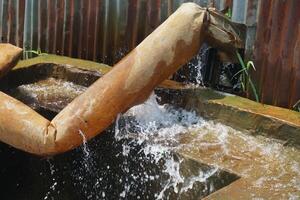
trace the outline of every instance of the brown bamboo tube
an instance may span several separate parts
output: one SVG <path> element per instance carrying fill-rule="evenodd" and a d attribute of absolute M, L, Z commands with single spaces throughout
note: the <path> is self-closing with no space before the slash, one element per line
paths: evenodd
<path fill-rule="evenodd" d="M 65 108 L 50 122 L 27 106 L 15 99 L 1 92 L 0 93 L 0 140 L 15 147 L 34 154 L 41 155 L 52 155 L 64 152 L 79 146 L 83 141 L 83 137 L 78 133 L 83 132 L 88 140 L 105 130 L 114 120 L 118 114 L 124 112 L 131 107 L 146 100 L 155 87 L 175 72 L 180 66 L 184 64 L 195 55 L 203 42 L 207 37 L 206 33 L 213 35 L 210 40 L 216 40 L 218 45 L 226 44 L 226 46 L 237 45 L 236 41 L 231 41 L 231 32 L 224 36 L 218 37 L 225 33 L 223 25 L 219 26 L 216 23 L 212 29 L 207 20 L 208 11 L 192 3 L 184 4 L 138 46 L 117 64 L 106 74 L 92 85 L 81 95 L 75 99 Z M 5 65 L 0 63 L 0 71 L 5 72 L 11 68 L 11 64 Z M 221 40 L 226 36 L 224 42 Z"/>
<path fill-rule="evenodd" d="M 47 155 L 55 153 L 55 147 L 54 143 L 55 137 L 55 130 L 50 126 L 50 122 L 37 113 L 29 107 L 17 100 L 1 92 L 0 93 L 0 138 L 2 142 L 9 144 L 16 148 L 32 153 L 40 155 Z"/>
<path fill-rule="evenodd" d="M 17 47 L 10 44 L 4 43 L 0 43 L 0 78 L 4 76 L 11 68 L 13 68 L 19 59 L 21 55 L 22 51 L 22 49 Z"/>
<path fill-rule="evenodd" d="M 113 67 L 113 69 L 87 89 L 87 91 L 78 97 L 72 102 L 55 117 L 51 123 L 57 129 L 56 140 L 57 154 L 73 148 L 81 144 L 83 140 L 78 131 L 82 131 L 88 139 L 93 137 L 100 133 L 112 123 L 118 114 L 124 112 L 131 107 L 144 101 L 150 94 L 156 86 L 175 72 L 180 66 L 184 64 L 196 54 L 200 47 L 204 39 L 204 35 L 202 35 L 206 13 L 205 10 L 195 4 L 189 3 L 183 5 L 128 55 Z"/>

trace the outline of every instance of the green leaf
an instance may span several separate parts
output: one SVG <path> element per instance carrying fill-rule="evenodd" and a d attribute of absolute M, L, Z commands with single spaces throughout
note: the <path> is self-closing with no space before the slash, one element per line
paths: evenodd
<path fill-rule="evenodd" d="M 249 82 L 252 91 L 254 95 L 257 102 L 259 102 L 259 97 L 257 91 L 253 82 L 249 74 L 249 71 L 251 68 L 255 70 L 256 72 L 256 69 L 254 65 L 253 61 L 248 61 L 246 65 L 245 63 L 241 56 L 238 52 L 236 52 L 238 59 L 242 67 L 242 70 L 240 70 L 240 73 L 244 74 L 244 77 L 242 74 L 241 77 L 243 76 L 242 81 L 241 79 L 241 83 L 244 93 L 248 88 L 245 87 L 249 85 L 248 84 Z"/>

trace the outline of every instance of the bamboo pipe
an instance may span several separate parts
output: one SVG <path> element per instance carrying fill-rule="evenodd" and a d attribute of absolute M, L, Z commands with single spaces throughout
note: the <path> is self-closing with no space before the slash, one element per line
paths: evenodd
<path fill-rule="evenodd" d="M 188 4 L 183 5 L 129 54 L 113 67 L 113 69 L 87 89 L 82 95 L 78 97 L 65 108 L 55 117 L 51 123 L 57 129 L 56 140 L 56 147 L 58 152 L 61 153 L 82 144 L 82 138 L 78 131 L 82 131 L 89 140 L 107 128 L 115 119 L 118 114 L 124 112 L 131 107 L 146 100 L 156 86 L 175 72 L 180 66 L 184 64 L 196 54 L 200 47 L 204 39 L 203 31 L 204 21 L 206 14 L 205 10 L 194 4 Z"/>
<path fill-rule="evenodd" d="M 133 106 L 146 100 L 155 87 L 175 72 L 180 66 L 184 64 L 195 55 L 206 37 L 207 30 L 210 30 L 210 25 L 207 19 L 208 11 L 193 3 L 187 3 L 182 6 L 130 53 L 118 63 L 106 74 L 92 85 L 82 94 L 75 99 L 65 108 L 50 122 L 22 103 L 0 92 L 0 140 L 17 148 L 38 155 L 52 155 L 65 152 L 79 146 L 83 140 L 80 132 L 84 133 L 88 140 L 105 130 L 115 119 L 118 114 L 124 112 Z M 218 32 L 220 30 L 224 33 L 222 26 L 217 29 L 213 29 L 211 35 L 215 36 L 217 41 L 221 41 Z M 226 45 L 232 41 L 226 39 Z M 224 35 L 232 39 L 231 35 Z"/>
<path fill-rule="evenodd" d="M 17 148 L 34 154 L 42 155 L 55 154 L 55 129 L 51 125 L 49 121 L 37 113 L 29 107 L 17 100 L 1 92 L 0 93 L 0 137 L 1 141 Z"/>
<path fill-rule="evenodd" d="M 11 68 L 15 66 L 21 55 L 22 51 L 22 49 L 17 47 L 10 44 L 4 43 L 0 43 L 0 78 L 2 78 Z"/>

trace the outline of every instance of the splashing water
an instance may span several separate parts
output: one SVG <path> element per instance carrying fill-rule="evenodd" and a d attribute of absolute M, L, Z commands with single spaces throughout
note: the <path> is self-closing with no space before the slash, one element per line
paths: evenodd
<path fill-rule="evenodd" d="M 85 134 L 80 130 L 78 131 L 80 136 L 81 136 L 83 140 L 83 144 L 82 144 L 84 156 L 86 158 L 88 158 L 90 154 L 90 151 L 87 144 L 87 140 Z"/>
<path fill-rule="evenodd" d="M 173 152 L 182 151 L 194 150 L 208 159 L 216 163 L 224 164 L 229 168 L 236 168 L 240 162 L 249 167 L 241 169 L 239 173 L 246 177 L 253 177 L 260 172 L 262 177 L 258 183 L 265 185 L 273 182 L 274 186 L 270 188 L 277 192 L 280 187 L 279 182 L 283 180 L 288 180 L 288 177 L 293 177 L 292 181 L 286 183 L 286 187 L 290 187 L 291 191 L 295 190 L 299 191 L 300 173 L 299 165 L 295 159 L 300 159 L 295 148 L 285 148 L 279 143 L 271 139 L 251 136 L 219 123 L 204 120 L 194 112 L 190 112 L 176 107 L 176 109 L 169 105 L 158 105 L 155 95 L 151 95 L 151 97 L 143 104 L 131 108 L 128 112 L 123 115 L 119 115 L 115 128 L 115 139 L 119 140 L 131 138 L 131 143 L 124 144 L 123 155 L 129 155 L 132 148 L 132 143 L 143 145 L 140 151 L 155 164 L 162 168 L 163 174 L 156 178 L 162 180 L 160 192 L 155 195 L 156 199 L 172 199 L 174 194 L 179 198 L 189 192 L 200 183 L 207 183 L 208 180 L 217 173 L 218 169 L 214 167 L 206 170 L 200 169 L 192 174 L 184 175 L 184 159 L 173 154 Z M 205 188 L 201 189 L 204 193 L 208 191 L 214 191 L 214 185 L 205 184 Z M 184 141 L 185 137 L 191 137 L 195 139 Z M 259 169 L 267 169 L 266 173 Z"/>
<path fill-rule="evenodd" d="M 56 172 L 54 164 L 51 161 L 51 159 L 47 159 L 48 165 L 49 163 L 50 173 L 52 177 L 52 184 L 49 189 L 49 190 L 46 194 L 44 198 L 44 200 L 46 200 L 50 198 L 52 192 L 58 192 L 59 194 L 59 191 L 56 191 L 57 185 L 57 181 L 55 177 L 55 170 Z"/>
<path fill-rule="evenodd" d="M 217 168 L 210 169 L 204 172 L 203 169 L 198 169 L 197 173 L 186 177 L 182 173 L 183 159 L 173 154 L 179 146 L 179 139 L 182 134 L 189 132 L 203 123 L 203 119 L 199 118 L 194 112 L 189 112 L 182 109 L 175 109 L 167 105 L 160 106 L 156 101 L 156 97 L 153 93 L 149 98 L 150 99 L 143 104 L 131 108 L 126 114 L 118 116 L 115 128 L 115 140 L 122 140 L 131 138 L 131 143 L 123 145 L 123 155 L 129 155 L 132 148 L 135 148 L 129 144 L 135 143 L 143 146 L 140 152 L 141 152 L 156 165 L 161 165 L 164 178 L 161 184 L 161 191 L 156 194 L 156 199 L 168 199 L 172 197 L 172 194 L 176 194 L 179 196 L 192 189 L 195 183 L 205 183 L 208 178 L 209 178 L 217 172 Z M 130 185 L 125 186 L 125 187 L 122 197 L 129 191 Z M 154 175 L 153 179 L 161 179 L 161 176 L 155 177 Z"/>
<path fill-rule="evenodd" d="M 67 104 L 86 90 L 86 87 L 75 84 L 71 82 L 61 80 L 53 78 L 48 78 L 34 83 L 24 84 L 10 90 L 9 93 L 14 96 L 18 99 L 35 109 L 41 107 L 49 108 L 54 111 L 58 112 L 62 109 L 67 106 Z"/>
<path fill-rule="evenodd" d="M 82 130 L 77 131 L 81 137 L 83 142 L 81 148 L 83 156 L 83 159 L 79 161 L 80 162 L 75 164 L 79 164 L 78 168 L 75 170 L 73 176 L 79 181 L 87 199 L 102 199 L 99 197 L 105 197 L 105 192 L 99 192 L 99 181 L 101 181 L 101 179 L 96 172 L 97 170 L 97 166 L 93 153 L 89 147 L 88 145 L 86 136 Z M 89 185 L 93 185 L 92 189 Z M 82 166 L 84 167 L 80 167 L 80 165 Z"/>
<path fill-rule="evenodd" d="M 198 53 L 184 66 L 180 69 L 177 72 L 174 76 L 174 79 L 177 81 L 183 82 L 188 86 L 196 87 L 200 86 L 204 86 L 203 73 L 205 72 L 206 62 L 203 60 L 207 57 L 209 48 L 207 45 L 203 45 L 205 46 L 202 46 Z"/>
<path fill-rule="evenodd" d="M 200 86 L 204 87 L 203 72 L 204 67 L 207 67 L 205 62 L 203 60 L 207 55 L 210 48 L 206 45 L 203 45 L 196 56 L 187 64 L 189 69 L 189 77 L 193 80 L 188 80 L 193 82 L 192 86 Z"/>
<path fill-rule="evenodd" d="M 254 137 L 242 133 L 222 124 L 204 120 L 195 113 L 167 105 L 159 105 L 154 94 L 145 103 L 132 108 L 124 114 L 119 114 L 113 130 L 107 134 L 103 133 L 101 139 L 92 141 L 87 145 L 85 136 L 83 132 L 79 132 L 83 139 L 83 146 L 79 149 L 84 158 L 75 162 L 73 171 L 74 185 L 82 191 L 85 199 L 129 199 L 133 198 L 138 199 L 199 199 L 219 189 L 219 171 L 217 167 L 201 166 L 198 162 L 189 160 L 175 152 L 187 149 L 197 150 L 195 154 L 206 156 L 217 164 L 227 160 L 228 168 L 235 165 L 235 161 L 245 162 L 248 167 L 239 173 L 246 177 L 253 177 L 252 162 L 266 169 L 273 168 L 281 173 L 275 176 L 270 172 L 270 177 L 263 177 L 257 181 L 257 187 L 261 187 L 268 183 L 287 176 L 285 153 L 279 144 L 261 142 Z M 295 174 L 293 179 L 286 186 L 295 188 L 299 182 L 299 166 L 297 162 L 291 161 L 291 167 Z M 196 143 L 191 140 L 184 141 L 186 136 L 195 138 Z M 278 163 L 276 169 L 273 163 Z M 260 158 L 258 160 L 252 158 Z"/>
<path fill-rule="evenodd" d="M 196 71 L 196 78 L 195 76 L 196 85 L 204 85 L 203 79 L 201 71 L 204 64 L 202 61 L 202 55 L 207 52 L 207 48 L 205 51 L 200 54 L 197 54 L 196 57 L 197 63 L 195 64 L 189 64 L 189 67 L 194 67 Z M 193 75 L 192 73 L 191 76 Z"/>

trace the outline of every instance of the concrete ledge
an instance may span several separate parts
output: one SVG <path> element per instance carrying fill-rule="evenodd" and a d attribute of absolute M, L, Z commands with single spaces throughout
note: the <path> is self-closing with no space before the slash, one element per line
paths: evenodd
<path fill-rule="evenodd" d="M 17 65 L 15 66 L 14 70 L 38 64 L 43 64 L 47 63 L 63 65 L 68 65 L 75 66 L 82 69 L 90 70 L 94 70 L 98 71 L 103 74 L 107 73 L 111 68 L 110 66 L 104 64 L 91 61 L 78 59 L 62 56 L 48 54 L 48 55 L 39 56 L 31 59 L 19 61 Z"/>
<path fill-rule="evenodd" d="M 19 61 L 17 65 L 12 69 L 15 70 L 19 70 L 33 66 L 47 64 L 51 64 L 51 67 L 53 64 L 58 65 L 62 65 L 66 66 L 70 69 L 71 68 L 78 68 L 84 70 L 95 71 L 100 72 L 101 76 L 108 72 L 112 69 L 112 67 L 108 65 L 91 61 L 79 59 L 49 54 L 47 55 L 39 56 L 31 59 L 23 60 Z M 162 88 L 180 89 L 184 87 L 184 85 L 178 82 L 177 82 L 170 80 L 165 80 L 158 86 Z"/>
<path fill-rule="evenodd" d="M 221 189 L 215 192 L 204 198 L 204 200 L 230 200 L 234 199 L 238 200 L 257 199 L 278 199 L 283 198 L 279 195 L 274 195 L 272 191 L 270 191 L 263 189 L 260 190 L 254 187 L 250 181 L 246 179 L 242 178 L 234 182 L 228 186 Z"/>
<path fill-rule="evenodd" d="M 165 99 L 162 101 L 171 102 L 188 110 L 194 110 L 201 116 L 207 119 L 215 120 L 240 130 L 245 130 L 252 134 L 262 135 L 282 140 L 285 144 L 300 145 L 300 113 L 290 110 L 278 107 L 258 103 L 245 98 L 229 94 L 219 92 L 206 88 L 186 88 L 188 89 L 160 91 L 162 93 L 169 94 L 167 95 L 162 95 Z"/>

